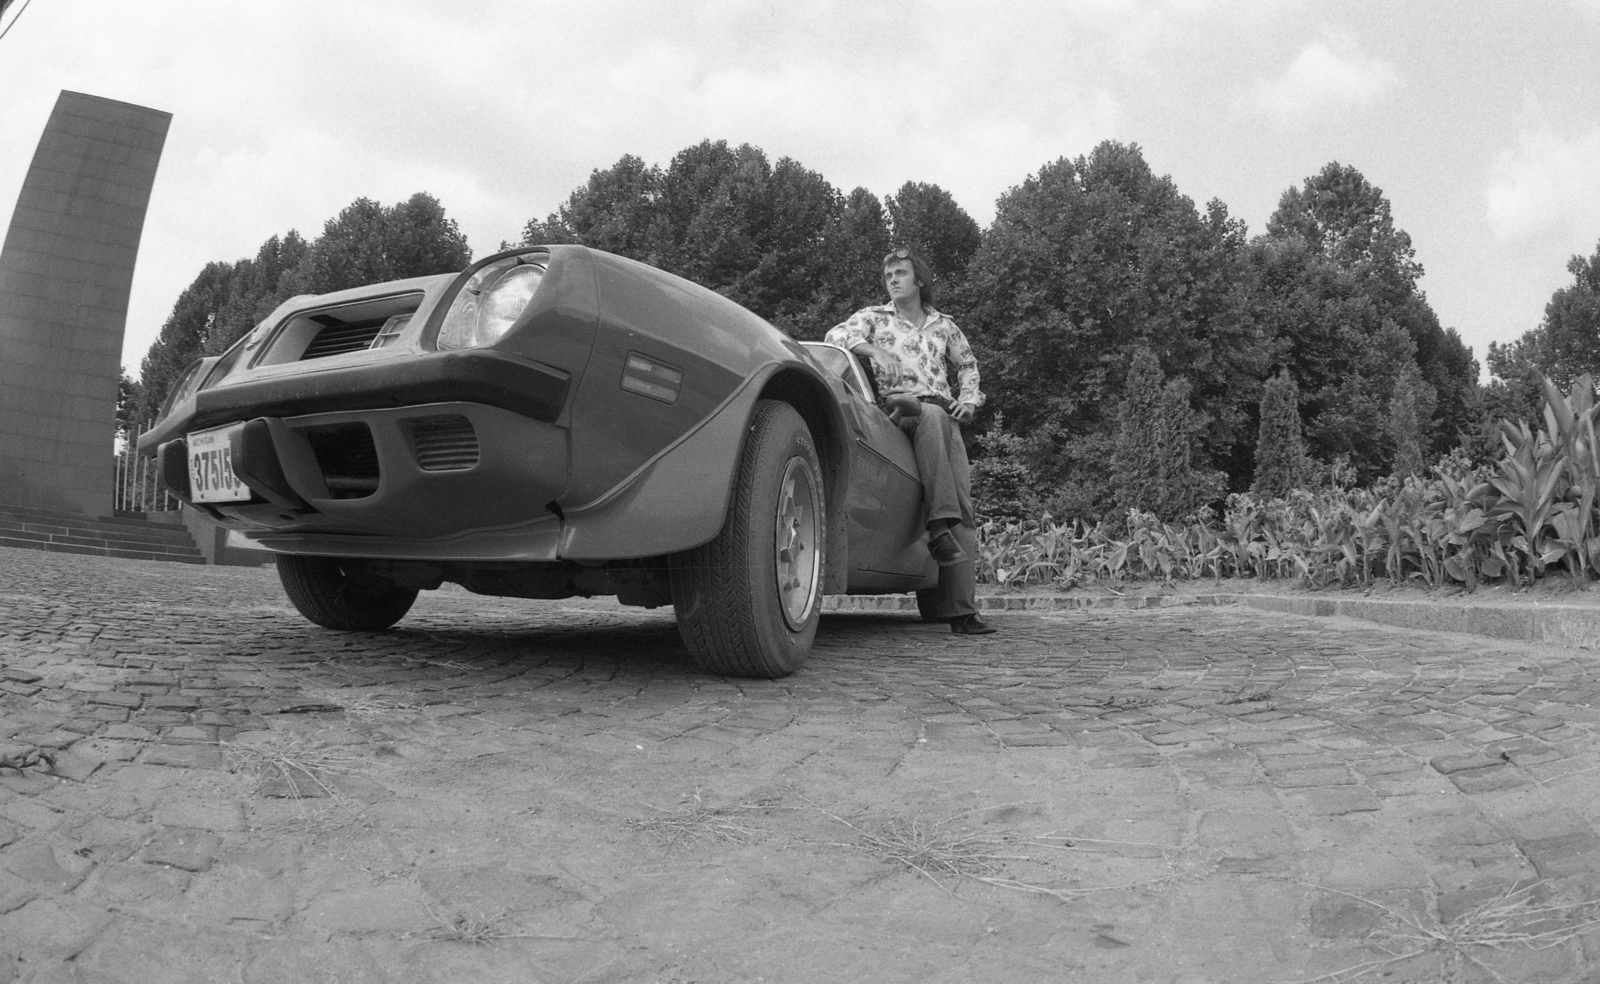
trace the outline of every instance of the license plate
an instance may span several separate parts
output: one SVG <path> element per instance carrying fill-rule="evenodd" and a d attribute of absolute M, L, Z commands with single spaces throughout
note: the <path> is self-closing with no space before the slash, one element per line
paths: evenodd
<path fill-rule="evenodd" d="M 191 433 L 187 438 L 190 485 L 193 501 L 207 503 L 241 502 L 250 500 L 253 492 L 234 474 L 230 436 L 243 428 L 242 423 L 224 427 Z"/>

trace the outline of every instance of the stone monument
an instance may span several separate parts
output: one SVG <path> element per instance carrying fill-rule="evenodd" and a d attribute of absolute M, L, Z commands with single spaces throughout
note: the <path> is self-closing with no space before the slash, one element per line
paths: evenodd
<path fill-rule="evenodd" d="M 87 94 L 62 91 L 46 126 L 25 179 L 0 255 L 0 504 L 108 516 L 113 502 L 115 413 L 128 300 L 145 213 L 172 114 Z"/>

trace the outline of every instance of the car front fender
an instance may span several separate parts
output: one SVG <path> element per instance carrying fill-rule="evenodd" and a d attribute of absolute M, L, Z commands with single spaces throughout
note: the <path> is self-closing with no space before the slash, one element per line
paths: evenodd
<path fill-rule="evenodd" d="M 599 561 L 666 555 L 698 546 L 716 537 L 724 523 L 750 419 L 757 401 L 768 396 L 769 382 L 789 367 L 775 363 L 750 376 L 694 428 L 656 455 L 612 489 L 589 503 L 565 509 L 559 556 L 568 560 Z M 828 439 L 818 433 L 814 437 L 820 444 Z"/>

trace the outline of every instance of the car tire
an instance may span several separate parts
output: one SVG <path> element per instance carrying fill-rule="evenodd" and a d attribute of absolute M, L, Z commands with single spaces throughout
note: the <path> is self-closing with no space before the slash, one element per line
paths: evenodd
<path fill-rule="evenodd" d="M 948 617 L 941 617 L 939 606 L 939 593 L 938 588 L 917 590 L 916 596 L 917 607 L 923 621 L 931 623 L 935 622 L 948 621 Z"/>
<path fill-rule="evenodd" d="M 817 452 L 809 430 L 797 411 L 785 402 L 759 400 L 749 425 L 732 496 L 722 530 L 711 542 L 672 557 L 671 587 L 680 633 L 698 667 L 718 675 L 772 679 L 789 675 L 806 661 L 819 621 L 826 523 L 825 491 Z"/>
<path fill-rule="evenodd" d="M 279 554 L 276 559 L 277 570 L 286 593 L 297 610 L 312 623 L 331 629 L 353 631 L 376 631 L 386 629 L 400 620 L 412 607 L 419 591 L 399 587 L 389 580 L 367 573 L 358 562 L 335 558 Z"/>

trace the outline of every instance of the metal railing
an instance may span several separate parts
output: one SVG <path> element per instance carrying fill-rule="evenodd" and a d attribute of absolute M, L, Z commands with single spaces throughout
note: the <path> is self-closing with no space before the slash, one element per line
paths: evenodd
<path fill-rule="evenodd" d="M 180 508 L 181 502 L 160 483 L 155 459 L 138 456 L 136 449 L 138 439 L 148 427 L 124 433 L 116 456 L 114 506 L 117 511 L 146 512 L 174 511 Z"/>

